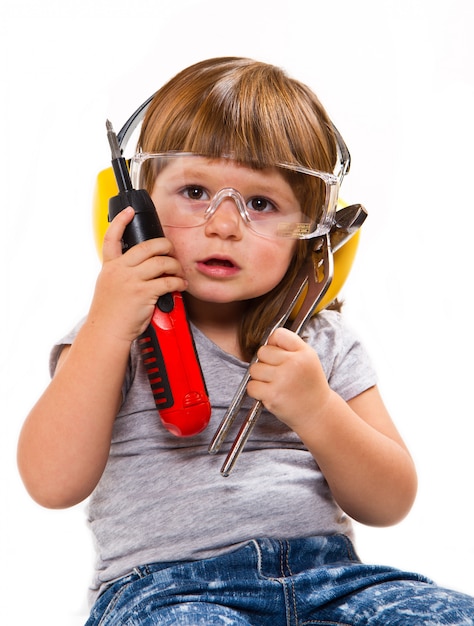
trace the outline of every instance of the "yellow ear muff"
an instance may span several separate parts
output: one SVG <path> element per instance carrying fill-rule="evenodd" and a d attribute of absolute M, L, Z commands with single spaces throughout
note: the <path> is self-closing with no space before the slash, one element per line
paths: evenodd
<path fill-rule="evenodd" d="M 94 236 L 96 249 L 100 259 L 102 259 L 102 249 L 104 237 L 109 224 L 108 219 L 108 204 L 110 198 L 118 194 L 118 189 L 112 166 L 98 173 L 96 180 L 93 197 L 93 211 L 92 215 Z"/>
<path fill-rule="evenodd" d="M 93 199 L 93 225 L 95 242 L 98 255 L 102 259 L 102 249 L 103 241 L 108 225 L 108 200 L 119 193 L 112 167 L 100 171 L 97 177 Z M 317 312 L 323 309 L 337 297 L 349 274 L 357 251 L 361 231 L 357 231 L 349 240 L 334 253 L 334 275 L 330 286 L 326 294 L 317 308 Z M 339 207 L 345 207 L 345 203 L 339 200 Z M 295 315 L 299 307 L 297 302 L 293 316 Z M 304 295 L 304 291 L 300 299 L 301 301 Z"/>

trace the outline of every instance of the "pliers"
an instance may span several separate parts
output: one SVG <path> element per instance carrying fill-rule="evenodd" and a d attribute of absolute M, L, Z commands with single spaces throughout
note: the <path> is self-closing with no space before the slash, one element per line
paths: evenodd
<path fill-rule="evenodd" d="M 356 204 L 337 210 L 335 223 L 329 233 L 315 238 L 312 253 L 299 271 L 293 283 L 289 289 L 279 310 L 268 327 L 259 347 L 266 344 L 270 336 L 277 328 L 285 326 L 300 336 L 305 326 L 312 316 L 326 293 L 332 281 L 334 264 L 333 255 L 360 227 L 367 217 L 367 212 L 361 204 Z M 263 409 L 262 401 L 255 400 L 249 410 L 222 466 L 221 473 L 224 477 L 229 476 Z M 247 369 L 230 405 L 214 435 L 208 450 L 211 455 L 218 452 L 239 411 L 246 394 L 247 385 L 250 379 L 249 369 Z M 298 303 L 299 308 L 289 323 L 290 316 Z M 248 368 L 259 359 L 255 354 Z"/>

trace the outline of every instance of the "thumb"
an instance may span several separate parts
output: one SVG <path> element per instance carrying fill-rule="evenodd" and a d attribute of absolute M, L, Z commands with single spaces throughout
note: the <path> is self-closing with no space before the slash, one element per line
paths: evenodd
<path fill-rule="evenodd" d="M 284 328 L 277 328 L 270 336 L 267 343 L 271 345 L 279 347 L 287 351 L 294 351 L 298 350 L 301 346 L 302 339 L 294 332 Z"/>
<path fill-rule="evenodd" d="M 135 212 L 132 207 L 127 207 L 118 213 L 109 226 L 104 237 L 102 254 L 104 263 L 122 255 L 122 238 L 126 227 L 133 219 Z"/>

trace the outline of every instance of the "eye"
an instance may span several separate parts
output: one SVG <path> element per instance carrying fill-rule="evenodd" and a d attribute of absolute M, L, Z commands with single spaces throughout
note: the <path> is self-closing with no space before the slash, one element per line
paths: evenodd
<path fill-rule="evenodd" d="M 198 185 L 189 185 L 183 188 L 181 192 L 183 196 L 187 199 L 194 200 L 209 200 L 209 196 L 206 190 L 202 187 Z"/>
<path fill-rule="evenodd" d="M 276 212 L 277 210 L 276 206 L 268 199 L 262 196 L 256 196 L 249 199 L 247 203 L 247 208 L 253 211 L 261 213 Z"/>

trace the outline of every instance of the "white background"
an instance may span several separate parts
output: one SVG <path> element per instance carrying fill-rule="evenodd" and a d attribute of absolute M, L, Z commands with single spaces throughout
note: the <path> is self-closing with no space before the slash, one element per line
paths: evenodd
<path fill-rule="evenodd" d="M 66 511 L 45 511 L 28 498 L 16 472 L 16 440 L 24 417 L 48 382 L 47 362 L 50 346 L 87 311 L 99 263 L 92 239 L 91 198 L 96 172 L 110 164 L 104 119 L 110 118 L 117 130 L 137 106 L 171 76 L 192 62 L 219 55 L 245 55 L 280 65 L 316 90 L 352 151 L 353 167 L 342 189 L 345 201 L 364 203 L 370 213 L 355 264 L 344 292 L 347 317 L 362 337 L 376 363 L 385 400 L 418 465 L 420 481 L 418 501 L 405 521 L 391 529 L 358 528 L 359 550 L 364 559 L 420 571 L 445 585 L 474 595 L 472 407 L 472 209 L 474 78 L 474 5 L 471 0 L 273 0 L 226 2 L 219 0 L 81 0 L 3 0 L 1 11 L 1 256 L 1 378 L 2 434 L 0 439 L 2 623 L 71 626 L 82 624 L 87 612 L 85 599 L 92 568 L 92 550 L 82 505 Z"/>

